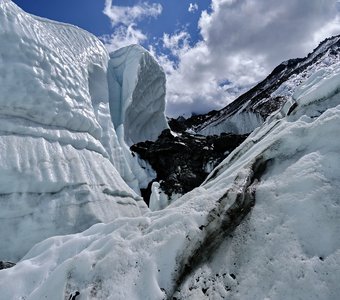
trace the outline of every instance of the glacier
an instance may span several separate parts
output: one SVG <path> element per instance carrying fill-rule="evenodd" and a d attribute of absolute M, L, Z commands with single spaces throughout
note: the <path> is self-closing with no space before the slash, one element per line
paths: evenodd
<path fill-rule="evenodd" d="M 148 209 L 139 193 L 140 186 L 146 186 L 155 173 L 149 166 L 132 156 L 128 148 L 128 141 L 156 137 L 167 125 L 164 113 L 164 73 L 147 51 L 135 46 L 129 47 L 130 56 L 120 58 L 119 64 L 128 66 L 129 76 L 121 80 L 126 94 L 119 100 L 127 112 L 117 110 L 116 114 L 127 115 L 123 123 L 115 126 L 112 118 L 116 93 L 112 96 L 112 88 L 115 84 L 112 74 L 119 78 L 118 59 L 112 59 L 103 45 L 96 37 L 77 27 L 52 21 L 27 14 L 12 2 L 1 0 L 0 5 L 0 165 L 0 193 L 1 197 L 0 224 L 0 257 L 4 260 L 17 261 L 36 243 L 50 236 L 79 232 L 98 222 L 109 222 L 120 216 L 139 216 Z M 140 111 L 133 109 L 151 105 L 157 100 L 157 114 L 149 109 L 145 111 L 143 125 L 134 113 L 140 116 Z M 153 74 L 152 80 L 154 84 L 141 90 L 140 83 L 147 83 L 149 73 Z M 140 138 L 132 128 L 141 125 Z M 140 97 L 140 91 L 146 98 Z"/>
<path fill-rule="evenodd" d="M 287 98 L 282 108 L 272 114 L 214 169 L 201 186 L 184 195 L 162 210 L 151 212 L 131 186 L 137 188 L 143 176 L 152 176 L 152 170 L 127 151 L 131 143 L 142 138 L 156 138 L 159 123 L 161 130 L 167 127 L 162 109 L 164 76 L 146 51 L 137 46 L 130 46 L 110 55 L 96 38 L 78 28 L 35 17 L 25 13 L 9 0 L 0 0 L 0 239 L 0 260 L 13 260 L 17 265 L 0 271 L 0 299 L 53 300 L 67 299 L 79 292 L 79 299 L 243 299 L 317 299 L 334 300 L 340 293 L 340 242 L 338 235 L 340 228 L 340 171 L 339 164 L 340 142 L 338 135 L 340 124 L 340 56 L 327 53 L 299 74 L 292 76 L 271 94 L 283 95 Z M 145 111 L 149 99 L 161 111 Z M 149 95 L 144 85 L 150 86 L 151 97 L 139 98 L 141 94 Z M 150 125 L 145 122 L 153 114 L 156 119 Z M 148 77 L 148 71 L 158 73 L 157 78 Z M 145 123 L 144 132 L 134 130 Z"/>
<path fill-rule="evenodd" d="M 108 224 L 97 224 L 82 233 L 58 237 L 52 237 L 34 246 L 15 267 L 0 272 L 0 286 L 4 298 L 48 299 L 63 299 L 78 290 L 82 299 L 191 299 L 336 299 L 340 292 L 339 285 L 340 241 L 337 237 L 340 229 L 339 218 L 340 214 L 339 191 L 340 173 L 338 168 L 340 145 L 338 134 L 340 123 L 340 82 L 334 87 L 332 78 L 340 73 L 340 64 L 329 67 L 329 76 L 310 83 L 307 78 L 295 91 L 295 95 L 308 95 L 307 90 L 318 87 L 328 93 L 307 98 L 296 96 L 297 108 L 288 115 L 289 107 L 285 107 L 270 117 L 261 127 L 256 130 L 215 169 L 201 186 L 185 195 L 161 211 L 146 213 L 142 216 L 120 218 Z"/>
<path fill-rule="evenodd" d="M 107 75 L 108 81 L 109 103 L 110 116 L 115 129 L 115 133 L 110 133 L 109 137 L 116 135 L 115 141 L 120 145 L 119 152 L 112 156 L 114 161 L 116 157 L 123 157 L 123 164 L 120 158 L 115 164 L 119 172 L 127 183 L 139 194 L 140 188 L 146 188 L 149 182 L 153 180 L 156 176 L 155 172 L 148 164 L 132 154 L 129 148 L 132 145 L 139 142 L 148 140 L 152 141 L 156 140 L 163 130 L 168 128 L 167 120 L 164 114 L 165 108 L 165 73 L 148 51 L 138 45 L 132 45 L 117 50 L 111 53 L 108 65 Z"/>

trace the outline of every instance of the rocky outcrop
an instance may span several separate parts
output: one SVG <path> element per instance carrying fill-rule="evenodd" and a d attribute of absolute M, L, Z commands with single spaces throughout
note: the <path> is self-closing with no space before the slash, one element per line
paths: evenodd
<path fill-rule="evenodd" d="M 12 267 L 15 266 L 15 263 L 3 261 L 0 261 L 0 270 L 7 269 Z"/>
<path fill-rule="evenodd" d="M 200 185 L 215 166 L 221 162 L 226 156 L 230 152 L 243 142 L 247 135 L 222 134 L 220 135 L 207 136 L 196 135 L 185 132 L 176 135 L 172 134 L 170 130 L 164 130 L 155 142 L 148 141 L 136 144 L 131 147 L 131 150 L 139 155 L 143 159 L 147 161 L 157 173 L 156 181 L 160 182 L 160 187 L 169 198 L 174 194 L 182 195 Z M 151 191 L 151 182 L 148 187 L 143 192 L 144 199 L 148 204 Z"/>

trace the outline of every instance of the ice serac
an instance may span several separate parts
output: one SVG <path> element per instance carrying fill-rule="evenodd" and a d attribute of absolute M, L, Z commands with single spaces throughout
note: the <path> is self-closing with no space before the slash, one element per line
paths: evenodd
<path fill-rule="evenodd" d="M 112 123 L 105 123 L 105 112 L 108 112 L 109 98 L 107 76 L 108 53 L 100 41 L 92 35 L 76 27 L 32 16 L 24 12 L 11 1 L 0 1 L 0 184 L 0 260 L 17 261 L 36 243 L 50 236 L 78 232 L 87 228 L 95 223 L 111 221 L 118 216 L 138 216 L 145 207 L 141 198 L 130 189 L 113 166 L 114 150 L 119 148 L 119 144 L 109 144 L 107 137 L 110 131 L 115 132 Z"/>
<path fill-rule="evenodd" d="M 147 140 L 155 141 L 161 132 L 168 127 L 164 112 L 165 108 L 165 74 L 163 70 L 147 50 L 138 45 L 132 45 L 120 49 L 110 54 L 108 70 L 108 74 L 110 105 L 111 114 L 114 125 L 117 131 L 122 133 L 125 141 L 128 146 Z"/>
<path fill-rule="evenodd" d="M 156 140 L 163 130 L 169 127 L 164 113 L 165 107 L 165 74 L 163 70 L 148 51 L 138 45 L 132 45 L 112 52 L 109 58 L 107 76 L 111 119 L 115 128 L 115 133 L 111 135 L 121 147 L 117 150 L 114 159 L 116 168 L 130 187 L 139 194 L 141 188 L 146 188 L 151 180 L 156 177 L 155 171 L 148 164 L 132 154 L 129 147 L 138 142 L 149 140 Z M 115 157 L 121 157 L 118 161 Z"/>
<path fill-rule="evenodd" d="M 293 80 L 286 86 L 291 93 L 282 109 L 271 116 L 222 162 L 211 173 L 204 183 L 161 211 L 150 212 L 140 217 L 118 219 L 108 224 L 97 224 L 82 233 L 50 238 L 38 244 L 15 266 L 0 272 L 0 284 L 1 296 L 5 299 L 67 299 L 78 290 L 83 299 L 181 299 L 235 299 L 250 300 L 319 299 L 330 300 L 337 299 L 340 293 L 340 241 L 338 237 L 340 229 L 340 157 L 340 141 L 339 137 L 340 119 L 340 50 L 321 63 L 312 65 L 298 78 L 299 86 L 293 85 Z"/>

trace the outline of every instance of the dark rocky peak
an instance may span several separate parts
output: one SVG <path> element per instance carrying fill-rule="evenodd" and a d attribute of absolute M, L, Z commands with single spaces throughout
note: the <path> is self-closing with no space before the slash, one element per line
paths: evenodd
<path fill-rule="evenodd" d="M 171 118 L 167 121 L 171 129 L 172 130 L 176 132 L 183 132 L 187 130 L 188 129 L 193 129 L 201 125 L 219 112 L 215 110 L 213 110 L 205 114 L 200 114 L 194 115 L 188 118 L 184 118 L 183 116 L 179 116 L 178 118 L 174 119 L 175 118 Z"/>

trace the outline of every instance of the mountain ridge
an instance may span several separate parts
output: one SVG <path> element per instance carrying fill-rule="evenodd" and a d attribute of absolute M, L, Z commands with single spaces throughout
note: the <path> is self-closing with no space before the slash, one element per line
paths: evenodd
<path fill-rule="evenodd" d="M 239 132 L 227 127 L 223 127 L 223 130 L 209 130 L 209 127 L 213 127 L 227 121 L 235 115 L 239 115 L 242 112 L 251 112 L 257 114 L 259 122 L 253 125 L 259 125 L 264 122 L 269 115 L 282 107 L 286 100 L 281 95 L 274 99 L 270 99 L 272 93 L 276 90 L 293 75 L 301 73 L 311 65 L 318 61 L 324 55 L 327 50 L 334 50 L 336 55 L 340 46 L 340 35 L 327 38 L 323 41 L 311 52 L 306 57 L 300 58 L 290 59 L 278 65 L 267 77 L 252 88 L 238 97 L 231 103 L 219 110 L 214 110 L 205 114 L 193 116 L 184 120 L 182 117 L 175 119 L 170 119 L 169 123 L 176 132 L 176 127 L 182 127 L 182 130 L 190 130 L 196 133 L 207 135 L 208 134 L 218 134 L 221 132 L 240 133 L 245 134 L 250 132 L 256 128 L 252 125 L 247 132 L 243 131 Z"/>

